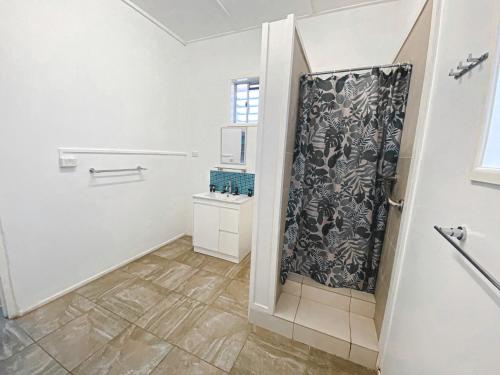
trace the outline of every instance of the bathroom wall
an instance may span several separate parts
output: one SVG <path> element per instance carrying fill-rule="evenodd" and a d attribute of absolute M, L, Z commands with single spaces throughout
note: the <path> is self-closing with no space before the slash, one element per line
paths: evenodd
<path fill-rule="evenodd" d="M 189 203 L 193 194 L 209 190 L 209 171 L 220 164 L 220 130 L 222 126 L 230 125 L 231 115 L 231 79 L 259 76 L 260 48 L 260 29 L 189 44 L 185 49 L 186 53 L 186 73 L 182 80 L 188 89 L 184 105 L 182 126 L 188 129 L 191 150 L 199 152 L 199 157 L 191 159 L 189 174 L 190 178 L 189 185 L 187 190 Z M 246 167 L 249 172 L 255 172 L 255 156 L 257 127 L 248 127 L 247 136 L 247 146 Z M 190 202 L 187 211 L 186 232 L 192 233 L 192 206 Z"/>
<path fill-rule="evenodd" d="M 460 245 L 496 278 L 500 278 L 500 256 L 498 240 L 500 196 L 500 186 L 471 181 L 471 173 L 482 131 L 486 125 L 487 105 L 491 92 L 499 49 L 500 2 L 496 0 L 433 0 L 436 13 L 433 17 L 427 70 L 411 168 L 410 173 L 412 184 L 408 186 L 406 213 L 403 217 L 387 311 L 381 344 L 381 369 L 383 375 L 397 375 L 446 374 L 461 375 L 498 373 L 500 366 L 500 293 L 443 238 L 433 229 L 433 225 L 451 226 L 465 225 L 469 235 Z M 488 50 L 491 57 L 478 67 L 458 80 L 448 76 L 450 69 L 466 59 L 469 53 L 478 56 Z"/>
<path fill-rule="evenodd" d="M 419 112 L 427 58 L 427 53 L 432 15 L 432 0 L 428 0 L 403 46 L 396 57 L 395 62 L 411 62 L 413 66 L 410 90 L 397 169 L 398 181 L 395 185 L 392 194 L 393 200 L 405 199 L 410 165 L 413 157 L 413 147 Z M 375 323 L 379 336 L 384 315 L 391 278 L 401 218 L 401 212 L 391 206 L 390 210 L 379 269 L 375 294 L 376 300 Z"/>
<path fill-rule="evenodd" d="M 180 125 L 184 114 L 178 110 L 183 89 L 183 46 L 120 1 L 80 0 L 25 1 L 0 1 L 0 83 L 0 175 L 0 216 L 14 292 L 21 312 L 143 252 L 184 233 L 186 218 L 187 158 L 166 156 L 79 155 L 77 169 L 59 170 L 57 147 L 91 147 L 188 151 L 189 129 Z M 139 164 L 148 168 L 142 180 L 136 177 L 90 179 L 88 168 L 133 168 Z"/>
<path fill-rule="evenodd" d="M 426 0 L 399 0 L 385 2 L 366 6 L 350 8 L 313 17 L 298 19 L 298 25 L 311 66 L 312 71 L 321 71 L 342 68 L 377 65 L 390 63 L 394 58 L 416 20 Z"/>

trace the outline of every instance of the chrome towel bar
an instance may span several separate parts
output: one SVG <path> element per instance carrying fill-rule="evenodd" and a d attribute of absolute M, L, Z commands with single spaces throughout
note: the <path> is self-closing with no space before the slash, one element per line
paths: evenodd
<path fill-rule="evenodd" d="M 453 240 L 453 237 L 463 240 L 466 238 L 466 231 L 465 227 L 448 228 L 442 227 L 435 225 L 434 229 L 449 242 L 452 246 L 478 270 L 488 281 L 492 283 L 495 288 L 500 292 L 500 282 L 492 275 L 487 271 L 476 261 L 464 250 Z"/>
<path fill-rule="evenodd" d="M 140 166 L 135 167 L 137 168 L 116 169 L 98 169 L 90 168 L 88 172 L 92 174 L 105 173 L 124 172 L 128 172 L 126 171 L 133 172 L 140 172 L 144 170 L 146 170 L 148 169 Z"/>

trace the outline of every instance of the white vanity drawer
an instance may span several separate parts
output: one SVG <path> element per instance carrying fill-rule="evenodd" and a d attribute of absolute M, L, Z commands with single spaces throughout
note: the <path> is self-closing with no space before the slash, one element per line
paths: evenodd
<path fill-rule="evenodd" d="M 224 208 L 220 208 L 220 216 L 219 229 L 223 231 L 234 233 L 239 233 L 239 211 L 231 209 Z"/>
<path fill-rule="evenodd" d="M 239 249 L 239 235 L 237 234 L 227 232 L 223 231 L 219 231 L 219 251 L 224 254 L 234 257 L 238 257 Z"/>

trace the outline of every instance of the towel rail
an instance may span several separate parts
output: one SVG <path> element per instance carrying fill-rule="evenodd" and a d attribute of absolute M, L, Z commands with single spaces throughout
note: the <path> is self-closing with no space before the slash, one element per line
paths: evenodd
<path fill-rule="evenodd" d="M 450 243 L 454 248 L 476 268 L 499 292 L 500 290 L 500 282 L 491 274 L 486 270 L 455 242 L 452 237 L 459 239 L 465 239 L 466 231 L 464 227 L 450 228 L 445 228 L 435 225 L 434 229 Z"/>
<path fill-rule="evenodd" d="M 93 174 L 106 173 L 125 172 L 140 172 L 144 170 L 146 170 L 148 169 L 140 166 L 135 167 L 137 168 L 114 169 L 99 169 L 91 168 L 89 169 L 89 173 Z"/>

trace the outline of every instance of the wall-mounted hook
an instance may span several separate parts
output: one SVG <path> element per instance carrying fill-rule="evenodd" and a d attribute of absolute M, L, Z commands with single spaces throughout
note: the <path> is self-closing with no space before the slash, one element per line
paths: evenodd
<path fill-rule="evenodd" d="M 456 68 L 460 71 L 456 72 L 452 69 L 450 71 L 449 76 L 453 77 L 457 80 L 480 64 L 488 58 L 489 55 L 488 51 L 477 58 L 473 57 L 472 54 L 469 54 L 466 61 L 470 63 L 467 65 L 464 65 L 461 60 Z"/>
<path fill-rule="evenodd" d="M 467 62 L 471 62 L 472 63 L 476 62 L 480 60 L 480 58 L 474 58 L 472 54 L 473 53 L 469 53 L 468 57 L 467 58 Z"/>
<path fill-rule="evenodd" d="M 455 72 L 453 68 L 451 70 L 450 68 L 449 76 L 454 77 L 460 76 L 460 73 L 459 72 Z"/>

